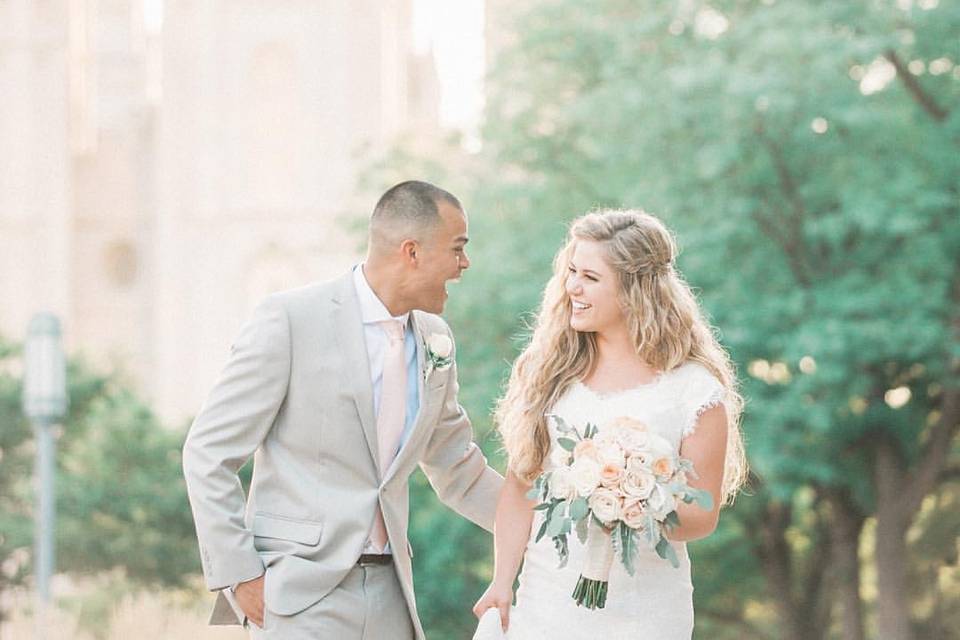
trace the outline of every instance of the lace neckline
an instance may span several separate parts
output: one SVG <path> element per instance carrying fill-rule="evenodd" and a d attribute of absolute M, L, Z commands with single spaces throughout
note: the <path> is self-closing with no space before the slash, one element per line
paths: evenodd
<path fill-rule="evenodd" d="M 577 380 L 576 385 L 583 389 L 588 393 L 597 398 L 602 400 L 646 390 L 658 386 L 662 381 L 668 372 L 659 372 L 651 381 L 626 388 L 607 391 L 596 391 L 589 386 L 580 379 Z"/>

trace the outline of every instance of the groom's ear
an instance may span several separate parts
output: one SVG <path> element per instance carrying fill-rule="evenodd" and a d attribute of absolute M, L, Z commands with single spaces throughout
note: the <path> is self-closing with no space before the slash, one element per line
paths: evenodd
<path fill-rule="evenodd" d="M 400 246 L 401 254 L 404 260 L 411 263 L 415 263 L 417 259 L 420 249 L 418 242 L 412 239 L 405 239 Z"/>

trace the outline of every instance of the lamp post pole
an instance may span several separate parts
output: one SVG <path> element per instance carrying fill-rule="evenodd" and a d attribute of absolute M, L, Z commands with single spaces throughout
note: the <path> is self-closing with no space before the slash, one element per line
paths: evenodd
<path fill-rule="evenodd" d="M 61 341 L 60 321 L 54 314 L 38 313 L 31 318 L 24 350 L 23 412 L 33 424 L 36 447 L 35 478 L 36 503 L 35 508 L 34 561 L 36 591 L 38 604 L 37 621 L 38 637 L 45 636 L 45 611 L 51 600 L 50 580 L 55 568 L 54 544 L 55 518 L 55 456 L 54 427 L 65 417 L 67 406 L 66 375 L 66 363 Z"/>
<path fill-rule="evenodd" d="M 35 479 L 35 490 L 36 500 L 34 553 L 37 596 L 44 607 L 50 603 L 50 580 L 53 573 L 55 561 L 54 548 L 55 514 L 55 445 L 53 435 L 53 422 L 44 418 L 33 421 L 36 446 Z"/>

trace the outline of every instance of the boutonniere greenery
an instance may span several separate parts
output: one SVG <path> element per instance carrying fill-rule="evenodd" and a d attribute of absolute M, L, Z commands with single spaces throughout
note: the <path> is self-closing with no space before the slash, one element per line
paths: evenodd
<path fill-rule="evenodd" d="M 448 335 L 440 333 L 434 333 L 425 340 L 425 353 L 427 364 L 424 375 L 426 379 L 434 370 L 442 371 L 450 367 L 453 362 L 451 355 L 453 346 L 452 340 Z"/>

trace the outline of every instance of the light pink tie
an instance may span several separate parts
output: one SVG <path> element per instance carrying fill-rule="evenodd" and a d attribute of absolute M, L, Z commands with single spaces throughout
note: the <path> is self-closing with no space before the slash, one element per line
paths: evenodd
<path fill-rule="evenodd" d="M 394 320 L 379 322 L 387 334 L 388 342 L 384 357 L 380 404 L 377 420 L 377 425 L 381 478 L 385 477 L 397 453 L 405 422 L 405 401 L 407 381 L 404 341 L 404 328 L 401 322 Z M 381 509 L 378 504 L 374 525 L 370 539 L 379 552 L 384 549 L 388 539 Z"/>

